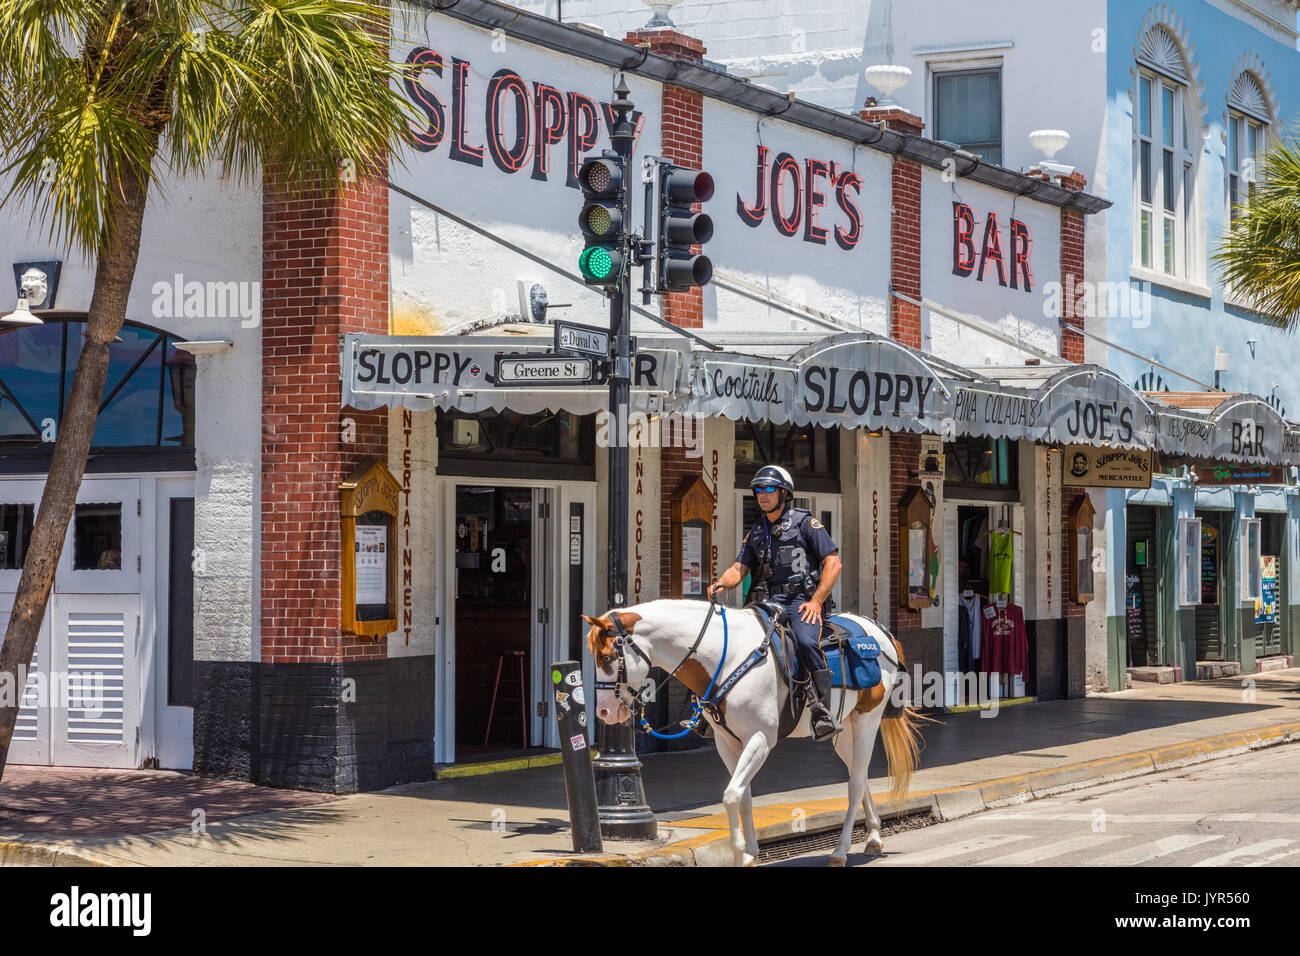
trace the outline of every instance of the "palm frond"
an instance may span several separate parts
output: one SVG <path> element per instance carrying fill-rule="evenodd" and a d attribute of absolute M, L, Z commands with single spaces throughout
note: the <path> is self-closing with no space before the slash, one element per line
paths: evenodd
<path fill-rule="evenodd" d="M 1268 320 L 1289 330 L 1300 324 L 1300 142 L 1282 141 L 1265 156 L 1262 180 L 1255 189 L 1249 205 L 1227 233 L 1214 257 L 1228 286 Z"/>

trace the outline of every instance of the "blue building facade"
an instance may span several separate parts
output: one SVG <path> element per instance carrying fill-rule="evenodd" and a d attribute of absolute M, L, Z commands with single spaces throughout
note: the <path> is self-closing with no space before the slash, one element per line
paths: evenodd
<path fill-rule="evenodd" d="M 1090 326 L 1139 357 L 1103 344 L 1104 363 L 1136 387 L 1196 415 L 1212 407 L 1211 388 L 1260 396 L 1289 421 L 1300 417 L 1300 341 L 1255 314 L 1221 281 L 1212 257 L 1240 204 L 1246 203 L 1268 147 L 1300 130 L 1300 56 L 1294 44 L 1295 4 L 1277 2 L 1244 15 L 1230 3 L 1194 2 L 1156 5 L 1110 0 L 1107 11 L 1107 96 L 1102 150 L 1106 183 L 1105 288 L 1111 306 Z M 1296 652 L 1300 613 L 1300 509 L 1292 476 L 1264 475 L 1259 483 L 1212 486 L 1175 464 L 1146 491 L 1106 491 L 1103 504 L 1107 555 L 1106 621 L 1109 688 L 1123 688 L 1126 668 L 1152 665 L 1179 668 L 1183 679 L 1239 673 L 1249 675 Z M 1192 533 L 1184 519 L 1201 519 L 1201 604 L 1189 604 L 1177 594 L 1175 542 L 1180 529 Z M 1253 535 L 1259 535 L 1264 607 L 1246 598 L 1242 575 L 1252 575 Z"/>

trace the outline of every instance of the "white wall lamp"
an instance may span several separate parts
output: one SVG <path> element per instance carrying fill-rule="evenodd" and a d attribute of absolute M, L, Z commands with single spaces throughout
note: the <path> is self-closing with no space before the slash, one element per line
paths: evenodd
<path fill-rule="evenodd" d="M 47 310 L 53 308 L 61 269 L 61 261 L 20 262 L 13 265 L 18 297 L 17 309 L 0 318 L 0 325 L 23 326 L 43 324 L 42 320 L 32 313 L 33 309 Z"/>
<path fill-rule="evenodd" d="M 1219 346 L 1215 346 L 1214 366 L 1215 380 L 1215 390 L 1221 390 L 1220 381 L 1221 372 L 1222 373 L 1230 370 L 1229 354 Z"/>

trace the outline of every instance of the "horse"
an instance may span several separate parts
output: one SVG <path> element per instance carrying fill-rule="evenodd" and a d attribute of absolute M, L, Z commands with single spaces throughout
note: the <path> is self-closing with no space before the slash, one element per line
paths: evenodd
<path fill-rule="evenodd" d="M 764 642 L 765 628 L 751 612 L 731 610 L 711 614 L 709 602 L 661 599 L 593 617 L 582 615 L 590 627 L 587 640 L 598 671 L 595 713 L 606 724 L 623 723 L 640 702 L 639 694 L 652 666 L 668 671 L 702 699 L 710 685 L 710 674 L 720 683 Z M 827 865 L 844 867 L 851 844 L 856 805 L 863 805 L 867 825 L 866 852 L 882 853 L 881 823 L 868 786 L 868 769 L 878 727 L 882 732 L 891 783 L 890 800 L 900 800 L 907 794 L 913 770 L 918 766 L 921 717 L 909 705 L 885 715 L 884 702 L 904 671 L 903 650 L 886 630 L 867 618 L 844 614 L 852 619 L 879 643 L 881 682 L 871 690 L 834 689 L 830 707 L 833 713 L 850 712 L 840 719 L 845 729 L 834 737 L 834 749 L 849 771 L 849 809 L 836 847 Z M 719 706 L 725 728 L 705 709 L 704 716 L 714 728 L 715 747 L 732 777 L 723 793 L 735 865 L 754 866 L 759 854 L 753 819 L 751 783 L 778 740 L 779 720 L 789 692 L 771 647 L 763 660 L 736 683 Z M 810 714 L 805 710 L 790 737 L 809 736 Z"/>

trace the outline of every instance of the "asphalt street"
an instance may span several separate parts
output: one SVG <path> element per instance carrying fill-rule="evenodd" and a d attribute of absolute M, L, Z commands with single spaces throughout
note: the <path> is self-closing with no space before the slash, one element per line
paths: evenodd
<path fill-rule="evenodd" d="M 1294 783 L 1300 775 L 1300 746 L 1289 745 L 1046 798 L 1010 808 L 986 811 L 953 821 L 885 836 L 885 854 L 867 859 L 856 845 L 848 860 L 850 866 L 889 867 L 905 866 L 1246 867 L 1300 865 L 1300 793 Z M 828 851 L 821 851 L 771 865 L 780 866 L 824 865 Z"/>

